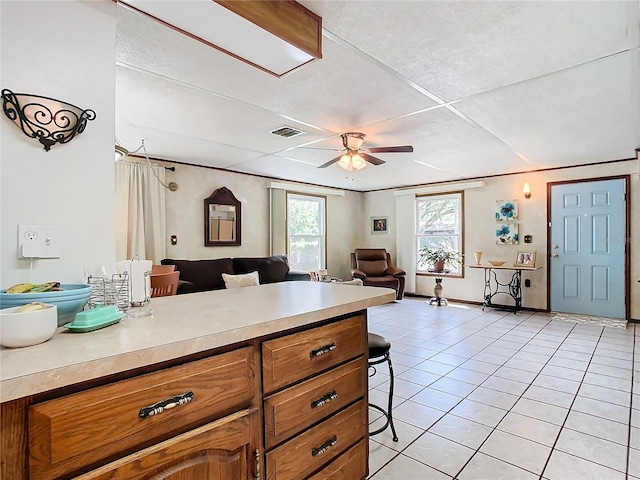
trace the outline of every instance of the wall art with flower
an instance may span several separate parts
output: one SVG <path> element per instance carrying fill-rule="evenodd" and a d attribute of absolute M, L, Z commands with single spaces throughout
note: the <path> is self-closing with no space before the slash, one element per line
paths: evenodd
<path fill-rule="evenodd" d="M 499 245 L 510 245 L 519 243 L 518 232 L 518 223 L 504 223 L 502 224 L 497 224 L 496 235 L 496 243 Z"/>
<path fill-rule="evenodd" d="M 512 222 L 518 219 L 518 200 L 497 200 L 496 205 L 495 220 L 499 222 Z"/>

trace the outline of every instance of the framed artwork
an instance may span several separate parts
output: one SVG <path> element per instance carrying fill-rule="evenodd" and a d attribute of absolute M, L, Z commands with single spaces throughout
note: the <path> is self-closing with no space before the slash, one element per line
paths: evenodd
<path fill-rule="evenodd" d="M 495 232 L 496 238 L 496 244 L 501 245 L 511 245 L 519 243 L 518 230 L 518 223 L 505 223 L 498 226 Z"/>
<path fill-rule="evenodd" d="M 523 250 L 521 251 L 517 251 L 514 266 L 527 267 L 535 267 L 536 254 L 536 250 Z"/>
<path fill-rule="evenodd" d="M 388 217 L 374 216 L 371 219 L 371 234 L 389 234 L 389 222 Z"/>
<path fill-rule="evenodd" d="M 512 222 L 518 219 L 518 200 L 497 200 L 496 205 L 495 220 L 499 222 Z"/>

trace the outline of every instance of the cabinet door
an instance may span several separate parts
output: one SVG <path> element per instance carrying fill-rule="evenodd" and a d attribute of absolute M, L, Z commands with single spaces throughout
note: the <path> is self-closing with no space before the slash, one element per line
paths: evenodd
<path fill-rule="evenodd" d="M 75 478 L 83 480 L 244 480 L 259 476 L 259 452 L 255 450 L 258 431 L 258 415 L 256 409 L 242 411 L 157 444 Z"/>

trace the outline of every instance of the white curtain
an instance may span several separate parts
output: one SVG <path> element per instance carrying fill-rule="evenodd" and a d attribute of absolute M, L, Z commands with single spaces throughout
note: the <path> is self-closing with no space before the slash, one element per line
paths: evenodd
<path fill-rule="evenodd" d="M 151 260 L 156 264 L 166 257 L 166 237 L 165 198 L 166 188 L 161 184 L 165 182 L 165 171 L 164 167 L 137 162 L 121 161 L 115 164 L 116 229 L 116 253 L 118 259 L 130 259 L 137 255 L 141 259 Z"/>
<path fill-rule="evenodd" d="M 415 293 L 416 287 L 416 275 L 417 249 L 415 233 L 416 203 L 414 194 L 396 195 L 396 250 L 397 260 L 396 265 L 406 271 L 405 292 Z"/>

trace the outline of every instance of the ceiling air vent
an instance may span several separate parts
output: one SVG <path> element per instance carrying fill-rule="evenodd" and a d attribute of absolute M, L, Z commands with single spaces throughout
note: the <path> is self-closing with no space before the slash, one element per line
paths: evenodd
<path fill-rule="evenodd" d="M 287 126 L 283 126 L 269 132 L 272 134 L 286 138 L 290 138 L 301 135 L 306 133 L 306 132 Z"/>

